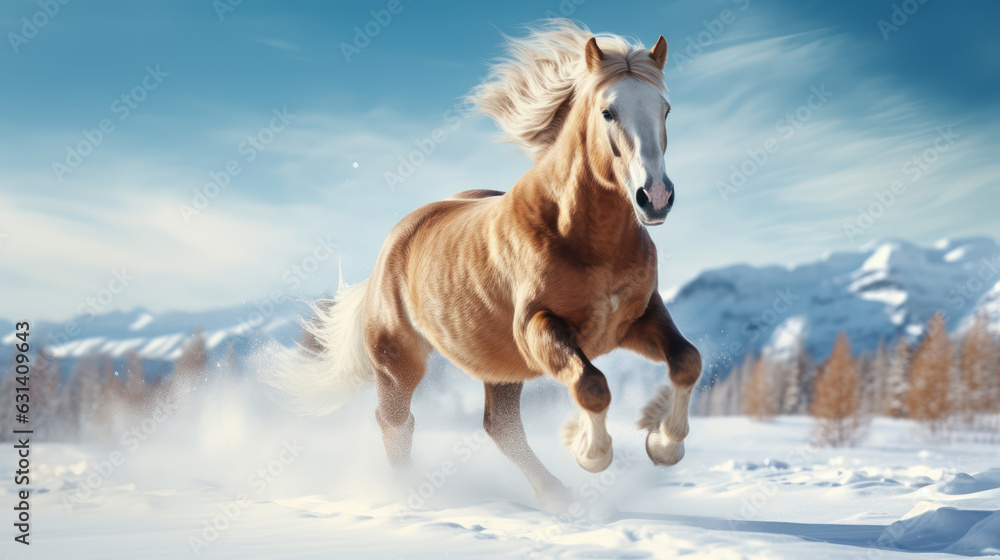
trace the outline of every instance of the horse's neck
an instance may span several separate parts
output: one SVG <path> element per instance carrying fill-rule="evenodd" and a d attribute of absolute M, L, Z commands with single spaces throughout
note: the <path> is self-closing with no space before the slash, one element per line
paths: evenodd
<path fill-rule="evenodd" d="M 575 142 L 557 143 L 532 169 L 526 177 L 525 188 L 518 189 L 517 195 L 528 199 L 530 203 L 525 207 L 547 215 L 534 222 L 551 228 L 583 257 L 590 261 L 611 261 L 628 257 L 641 242 L 641 230 L 636 221 L 633 210 L 627 199 L 596 176 L 588 163 L 594 160 L 587 154 L 585 141 L 579 140 Z"/>

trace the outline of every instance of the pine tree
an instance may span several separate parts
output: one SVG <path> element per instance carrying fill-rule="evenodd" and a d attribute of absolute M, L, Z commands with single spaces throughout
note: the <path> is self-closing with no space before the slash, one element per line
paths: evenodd
<path fill-rule="evenodd" d="M 15 369 L 17 364 L 13 357 L 17 355 L 12 353 L 11 360 L 4 371 L 0 385 L 0 398 L 4 404 L 0 409 L 0 441 L 10 441 L 13 435 L 12 430 L 16 428 L 16 408 L 7 404 L 15 402 L 16 371 Z"/>
<path fill-rule="evenodd" d="M 816 379 L 813 400 L 809 411 L 817 420 L 817 438 L 820 443 L 835 446 L 854 444 L 860 437 L 868 419 L 862 412 L 858 389 L 858 375 L 857 364 L 851 354 L 850 343 L 845 332 L 841 331 L 836 340 L 830 356 L 821 369 Z"/>
<path fill-rule="evenodd" d="M 889 358 L 889 365 L 886 377 L 885 400 L 883 411 L 888 417 L 901 418 L 908 416 L 906 405 L 909 386 L 909 376 L 910 348 L 904 339 L 900 337 L 894 350 Z"/>
<path fill-rule="evenodd" d="M 203 329 L 199 326 L 191 333 L 181 349 L 181 354 L 175 364 L 175 375 L 183 379 L 192 380 L 196 380 L 204 376 L 207 366 L 208 354 L 203 335 Z"/>
<path fill-rule="evenodd" d="M 965 397 L 961 412 L 966 416 L 966 421 L 971 421 L 971 417 L 989 412 L 992 406 L 991 400 L 993 396 L 992 377 L 997 366 L 996 361 L 994 340 L 988 329 L 988 319 L 982 315 L 977 315 L 961 342 L 959 364 L 961 384 L 965 391 Z"/>
<path fill-rule="evenodd" d="M 105 356 L 100 362 L 100 369 L 102 381 L 98 395 L 94 418 L 95 424 L 104 430 L 107 435 L 116 433 L 123 418 L 126 395 L 125 384 L 110 357 Z"/>
<path fill-rule="evenodd" d="M 809 401 L 807 392 L 808 374 L 810 367 L 810 359 L 801 338 L 796 343 L 791 358 L 783 369 L 783 375 L 785 379 L 785 392 L 782 401 L 781 414 L 801 414 L 805 412 Z"/>
<path fill-rule="evenodd" d="M 726 397 L 725 410 L 724 414 L 729 415 L 740 415 L 744 414 L 744 396 L 748 382 L 756 360 L 752 354 L 748 352 L 739 367 L 735 368 L 731 375 L 726 381 L 727 392 Z"/>
<path fill-rule="evenodd" d="M 125 396 L 126 400 L 133 409 L 137 410 L 141 408 L 146 398 L 146 385 L 145 364 L 143 359 L 133 352 L 131 352 L 126 356 L 125 377 L 126 375 L 125 388 Z"/>
<path fill-rule="evenodd" d="M 855 361 L 857 376 L 857 393 L 859 397 L 860 410 L 867 414 L 871 413 L 875 405 L 873 401 L 876 390 L 877 377 L 874 368 L 874 354 L 863 353 L 857 357 Z"/>
<path fill-rule="evenodd" d="M 957 384 L 962 398 L 960 403 L 953 402 L 963 422 L 971 427 L 993 431 L 998 427 L 997 418 L 991 418 L 991 414 L 996 412 L 998 393 L 996 378 L 1000 369 L 1000 349 L 989 330 L 989 321 L 985 315 L 980 314 L 976 316 L 961 341 L 958 373 L 959 379 Z"/>
<path fill-rule="evenodd" d="M 97 410 L 101 386 L 101 376 L 99 360 L 94 354 L 81 357 L 77 360 L 63 389 L 61 399 L 69 421 L 69 432 L 66 437 L 71 440 L 80 440 L 91 434 L 97 414 Z"/>
<path fill-rule="evenodd" d="M 34 362 L 31 369 L 31 427 L 38 439 L 52 440 L 56 431 L 60 414 L 57 396 L 57 390 L 59 382 L 59 362 L 41 345 L 33 358 Z"/>
<path fill-rule="evenodd" d="M 725 377 L 716 377 L 711 385 L 710 390 L 704 400 L 707 401 L 704 408 L 705 414 L 718 416 L 743 414 L 742 395 L 742 381 L 745 377 L 744 370 L 752 367 L 753 363 L 751 355 L 747 354 L 743 362 L 733 365 Z"/>
<path fill-rule="evenodd" d="M 883 413 L 887 407 L 888 395 L 888 385 L 891 365 L 890 360 L 889 353 L 884 342 L 881 338 L 874 356 L 870 365 L 872 378 L 870 390 L 872 394 L 867 398 L 868 404 L 867 413 L 874 415 Z"/>
<path fill-rule="evenodd" d="M 909 371 L 910 385 L 906 401 L 906 405 L 910 417 L 923 423 L 934 437 L 941 436 L 950 413 L 949 393 L 954 365 L 954 347 L 948 338 L 942 313 L 938 312 L 928 322 L 925 335 L 911 361 Z"/>
<path fill-rule="evenodd" d="M 761 356 L 754 365 L 747 380 L 744 395 L 744 413 L 759 421 L 772 419 L 778 412 L 777 394 L 774 388 L 772 366 L 765 357 Z"/>

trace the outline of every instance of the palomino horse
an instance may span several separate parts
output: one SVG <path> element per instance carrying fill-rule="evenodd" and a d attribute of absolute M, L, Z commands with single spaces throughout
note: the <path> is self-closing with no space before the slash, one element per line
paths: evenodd
<path fill-rule="evenodd" d="M 482 112 L 494 118 L 510 139 L 530 152 L 535 164 L 507 193 L 474 189 L 418 209 L 399 222 L 386 240 L 369 279 L 341 289 L 331 304 L 320 304 L 310 328 L 320 349 L 302 350 L 270 382 L 287 392 L 291 406 L 303 413 L 327 413 L 339 407 L 366 382 L 375 380 L 378 399 L 376 414 L 390 463 L 398 468 L 409 465 L 414 424 L 410 400 L 424 373 L 428 354 L 435 349 L 485 386 L 484 428 L 502 452 L 522 469 L 540 500 L 566 491 L 528 446 L 518 407 L 524 381 L 548 375 L 567 387 L 580 410 L 579 418 L 568 423 L 561 437 L 583 468 L 594 473 L 606 469 L 612 461 L 612 445 L 604 422 L 611 398 L 605 376 L 590 360 L 621 346 L 668 365 L 670 381 L 646 405 L 639 426 L 647 431 L 646 451 L 654 463 L 672 466 L 683 457 L 690 397 L 701 370 L 701 355 L 678 331 L 657 290 L 657 253 L 646 227 L 663 223 L 674 202 L 674 187 L 664 170 L 665 120 L 670 110 L 662 78 L 668 47 L 662 35 L 650 51 L 615 35 L 597 35 L 566 21 L 555 21 L 533 30 L 527 38 L 511 40 L 508 57 L 471 96 Z"/>

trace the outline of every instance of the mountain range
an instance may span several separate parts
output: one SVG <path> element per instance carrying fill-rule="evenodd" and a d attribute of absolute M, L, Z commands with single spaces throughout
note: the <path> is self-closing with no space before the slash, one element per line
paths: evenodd
<path fill-rule="evenodd" d="M 921 337 L 926 321 L 936 312 L 943 311 L 949 331 L 960 333 L 976 313 L 986 313 L 993 331 L 1000 334 L 1000 246 L 992 239 L 982 237 L 942 240 L 930 248 L 898 240 L 883 241 L 852 252 L 833 252 L 815 261 L 791 266 L 753 266 L 741 264 L 706 271 L 663 296 L 681 331 L 702 351 L 707 369 L 723 376 L 748 353 L 779 354 L 800 343 L 816 360 L 824 360 L 841 330 L 847 333 L 855 353 L 875 350 L 880 341 L 890 344 L 902 337 L 913 343 Z M 32 339 L 64 363 L 63 374 L 67 375 L 75 361 L 88 355 L 121 362 L 132 352 L 148 363 L 146 371 L 166 373 L 181 354 L 184 343 L 193 333 L 202 336 L 211 362 L 231 352 L 244 356 L 271 340 L 289 346 L 299 339 L 299 319 L 310 312 L 307 303 L 286 299 L 278 303 L 260 302 L 202 312 L 155 313 L 143 309 L 77 317 L 67 322 L 43 322 L 32 325 Z M 0 360 L 10 360 L 14 343 L 12 318 L 0 319 Z"/>

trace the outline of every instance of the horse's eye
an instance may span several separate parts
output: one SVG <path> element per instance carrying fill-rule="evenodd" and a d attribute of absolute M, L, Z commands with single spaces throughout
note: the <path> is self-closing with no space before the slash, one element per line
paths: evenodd
<path fill-rule="evenodd" d="M 602 115 L 605 120 L 608 121 L 612 121 L 614 117 L 610 110 L 607 110 L 607 109 L 602 111 Z"/>
<path fill-rule="evenodd" d="M 666 120 L 667 116 L 668 118 L 671 111 L 668 109 L 665 114 L 664 119 Z"/>

